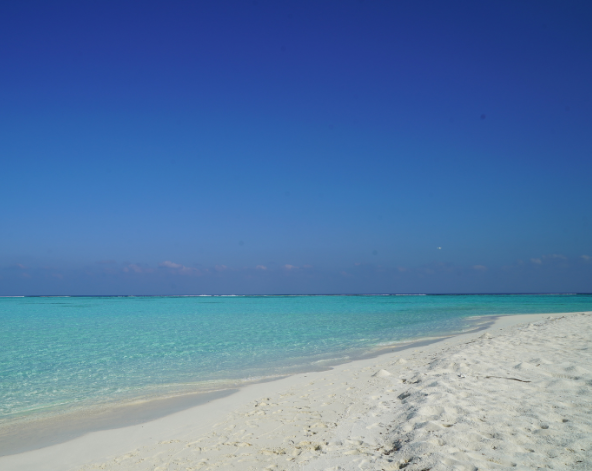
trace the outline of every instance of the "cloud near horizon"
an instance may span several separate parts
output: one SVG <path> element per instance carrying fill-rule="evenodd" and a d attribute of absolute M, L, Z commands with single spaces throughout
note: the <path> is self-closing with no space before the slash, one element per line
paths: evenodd
<path fill-rule="evenodd" d="M 180 264 L 169 261 L 164 261 L 159 264 L 159 268 L 165 268 L 171 270 L 172 273 L 182 275 L 195 275 L 197 276 L 202 275 L 202 271 L 196 268 L 190 267 Z M 220 266 L 219 264 L 215 269 Z"/>
<path fill-rule="evenodd" d="M 298 293 L 449 292 L 541 292 L 546 290 L 557 292 L 592 292 L 592 256 L 582 255 L 572 258 L 557 254 L 535 256 L 526 263 L 520 260 L 505 266 L 487 266 L 482 264 L 462 265 L 446 262 L 437 262 L 411 267 L 392 266 L 369 263 L 356 263 L 335 270 L 306 264 L 300 265 L 270 263 L 236 267 L 219 264 L 206 267 L 197 264 L 190 266 L 167 259 L 155 265 L 128 262 L 96 263 L 84 266 L 50 266 L 28 262 L 26 274 L 22 262 L 9 264 L 0 269 L 0 295 L 39 294 L 171 294 Z M 91 292 L 82 285 L 94 287 Z M 576 284 L 565 280 L 581 280 Z M 495 282 L 496 290 L 489 288 Z M 80 280 L 85 282 L 78 287 Z"/>

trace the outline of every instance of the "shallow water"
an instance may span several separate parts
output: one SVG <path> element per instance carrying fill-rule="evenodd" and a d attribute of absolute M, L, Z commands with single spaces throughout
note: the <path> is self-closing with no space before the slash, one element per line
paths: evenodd
<path fill-rule="evenodd" d="M 471 327 L 471 317 L 476 316 L 592 310 L 592 295 L 431 295 L 427 296 L 303 296 L 169 297 L 46 297 L 0 298 L 0 423 L 104 403 L 162 396 L 200 390 L 212 390 L 247 381 L 335 364 L 374 351 L 382 346 L 402 341 L 459 332 Z"/>

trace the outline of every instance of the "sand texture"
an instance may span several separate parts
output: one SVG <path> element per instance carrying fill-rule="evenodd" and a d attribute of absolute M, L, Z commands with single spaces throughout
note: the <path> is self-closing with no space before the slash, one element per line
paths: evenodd
<path fill-rule="evenodd" d="M 140 437 L 133 428 L 94 433 L 63 444 L 0 459 L 0 469 L 20 469 L 109 470 L 151 471 L 230 470 L 414 470 L 478 470 L 592 469 L 592 315 L 587 313 L 552 316 L 521 316 L 501 318 L 487 331 L 455 337 L 438 343 L 339 366 L 329 371 L 298 375 L 282 380 L 253 386 L 230 397 L 169 417 L 144 424 L 151 437 Z M 200 409 L 214 414 L 212 422 L 200 419 Z M 79 453 L 68 463 L 67 450 Z M 535 322 L 515 325 L 517 321 L 530 319 Z M 118 432 L 117 447 L 111 441 Z M 192 428 L 186 421 L 201 423 Z M 128 452 L 108 453 L 121 450 L 129 446 Z"/>

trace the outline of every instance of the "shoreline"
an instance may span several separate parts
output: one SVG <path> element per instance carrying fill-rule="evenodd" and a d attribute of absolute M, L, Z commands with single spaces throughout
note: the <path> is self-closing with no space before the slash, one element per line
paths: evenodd
<path fill-rule="evenodd" d="M 32 469 L 56 470 L 77 469 L 85 464 L 121 454 L 138 447 L 154 446 L 162 440 L 191 436 L 200 436 L 211 430 L 215 423 L 228 414 L 246 407 L 254 401 L 260 401 L 261 397 L 300 387 L 305 383 L 311 381 L 318 381 L 324 376 L 342 379 L 346 377 L 352 380 L 350 371 L 377 368 L 373 363 L 387 363 L 396 357 L 397 360 L 414 359 L 418 356 L 440 354 L 445 349 L 474 342 L 483 331 L 499 333 L 525 322 L 536 322 L 546 318 L 571 317 L 580 315 L 579 313 L 555 314 L 544 314 L 523 314 L 511 316 L 500 316 L 489 326 L 476 332 L 467 332 L 436 340 L 427 344 L 408 346 L 399 350 L 380 353 L 370 358 L 353 360 L 328 370 L 295 374 L 290 376 L 266 383 L 256 383 L 244 387 L 235 393 L 222 398 L 212 398 L 209 402 L 176 412 L 151 421 L 125 427 L 92 432 L 65 442 L 16 454 L 6 455 L 0 458 L 0 467 L 7 470 L 14 469 Z M 338 408 L 339 404 L 332 404 Z"/>
<path fill-rule="evenodd" d="M 341 358 L 337 360 L 321 360 L 302 367 L 295 368 L 292 372 L 257 379 L 229 380 L 225 386 L 208 390 L 199 390 L 180 394 L 149 397 L 141 397 L 127 401 L 103 403 L 77 409 L 61 411 L 57 413 L 30 419 L 26 416 L 20 417 L 13 421 L 0 425 L 0 458 L 32 451 L 63 443 L 94 432 L 105 431 L 144 424 L 167 416 L 209 403 L 214 400 L 238 393 L 244 388 L 253 385 L 278 381 L 296 375 L 329 371 L 339 366 L 376 358 L 404 350 L 420 348 L 462 335 L 475 333 L 485 330 L 493 325 L 497 319 L 505 316 L 487 315 L 465 318 L 473 325 L 465 331 L 398 341 L 388 345 L 376 346 L 371 350 L 353 357 Z M 512 318 L 521 314 L 507 316 Z M 316 366 L 316 362 L 323 365 Z"/>

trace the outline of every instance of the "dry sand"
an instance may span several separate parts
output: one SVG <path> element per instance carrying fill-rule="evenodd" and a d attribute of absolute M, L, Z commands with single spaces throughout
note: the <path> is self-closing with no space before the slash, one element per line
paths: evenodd
<path fill-rule="evenodd" d="M 308 470 L 411 470 L 558 469 L 565 470 L 592 469 L 592 313 L 501 317 L 486 331 L 456 336 L 437 343 L 341 365 L 329 371 L 301 374 L 273 382 L 251 385 L 230 396 L 140 425 L 92 433 L 54 446 L 0 458 L 0 470 L 134 470 Z"/>

